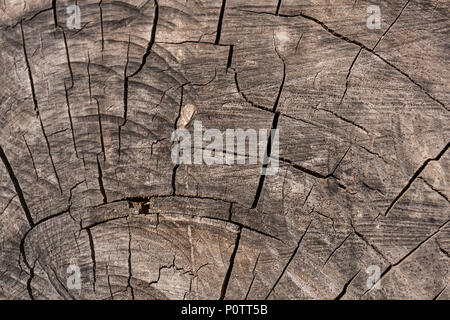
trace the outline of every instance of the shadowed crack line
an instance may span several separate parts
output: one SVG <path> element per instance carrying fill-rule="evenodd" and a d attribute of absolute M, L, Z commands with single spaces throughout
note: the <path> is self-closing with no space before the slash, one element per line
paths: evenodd
<path fill-rule="evenodd" d="M 267 107 L 259 105 L 248 99 L 244 92 L 240 89 L 237 76 L 237 72 L 238 71 L 234 70 L 235 76 L 234 75 L 235 85 L 238 92 L 243 98 L 244 100 L 252 106 L 259 109 L 271 112 L 273 112 L 273 108 L 271 109 Z"/>
<path fill-rule="evenodd" d="M 336 296 L 334 300 L 340 300 L 346 293 L 348 288 L 351 283 L 356 277 L 360 272 L 362 270 L 360 270 L 346 283 L 345 284 L 341 292 Z"/>
<path fill-rule="evenodd" d="M 297 244 L 297 245 L 288 261 L 284 267 L 280 275 L 270 290 L 265 298 L 266 301 L 272 293 L 279 282 L 285 273 L 290 264 L 294 258 L 300 247 L 301 243 L 309 228 L 312 222 L 312 220 L 311 220 L 308 225 L 304 232 L 300 238 Z"/>
<path fill-rule="evenodd" d="M 400 192 L 394 199 L 389 206 L 386 211 L 384 216 L 386 217 L 390 212 L 392 209 L 400 199 L 408 190 L 411 186 L 412 184 L 418 177 L 426 167 L 431 161 L 439 161 L 442 156 L 443 156 L 450 146 L 450 143 L 447 143 L 447 144 L 440 152 L 435 158 L 431 158 L 424 161 L 422 165 L 420 166 L 409 180 L 408 182 Z"/>
<path fill-rule="evenodd" d="M 372 49 L 373 50 L 375 50 L 378 45 L 390 30 L 400 17 L 407 6 L 410 2 L 410 0 L 408 0 L 402 8 L 400 12 L 397 16 L 396 18 L 391 24 L 385 31 L 379 39 L 375 45 Z"/>
<path fill-rule="evenodd" d="M 235 247 L 234 245 L 233 251 L 230 257 L 229 265 L 222 285 L 219 300 L 224 300 L 232 272 L 236 255 L 238 250 L 240 241 L 242 228 L 239 228 L 236 238 Z"/>
<path fill-rule="evenodd" d="M 74 131 L 74 129 L 72 117 L 70 106 L 68 91 L 68 90 L 65 83 L 64 83 L 66 102 L 66 104 L 68 109 L 68 113 L 69 121 L 71 129 L 71 133 L 74 147 L 75 153 L 77 158 L 79 159 L 76 142 Z"/>
<path fill-rule="evenodd" d="M 444 193 L 437 189 L 432 185 L 425 179 L 421 177 L 419 177 L 428 187 L 439 195 L 446 200 L 446 201 L 450 203 L 450 201 L 449 199 Z"/>
<path fill-rule="evenodd" d="M 261 253 L 259 253 L 255 262 L 252 272 L 252 279 L 246 293 L 244 300 L 247 300 L 251 289 L 253 284 L 256 277 L 255 271 L 260 257 Z"/>
<path fill-rule="evenodd" d="M 39 180 L 39 178 L 37 170 L 34 159 L 33 155 L 29 146 L 26 139 L 25 140 L 25 135 L 22 135 L 24 141 L 28 151 L 32 164 L 36 177 L 36 180 Z"/>
<path fill-rule="evenodd" d="M 156 31 L 158 20 L 159 12 L 159 8 L 158 1 L 154 0 L 154 11 L 152 28 L 149 42 L 146 51 L 143 56 L 141 63 L 134 73 L 128 76 L 127 74 L 129 61 L 129 54 L 131 39 L 130 34 L 129 37 L 127 52 L 126 62 L 124 70 L 124 83 L 123 104 L 124 110 L 123 119 L 123 123 L 119 127 L 118 133 L 119 137 L 119 149 L 118 151 L 120 159 L 121 143 L 121 131 L 122 127 L 126 125 L 127 121 L 128 111 L 128 95 L 129 79 L 135 76 L 142 70 L 146 63 L 147 59 L 151 52 L 156 38 Z"/>
<path fill-rule="evenodd" d="M 98 176 L 98 180 L 99 186 L 103 199 L 103 204 L 108 204 L 107 197 L 103 182 L 103 174 L 99 159 L 97 154 L 96 161 L 97 159 Z"/>
<path fill-rule="evenodd" d="M 353 224 L 353 222 L 354 221 L 350 220 L 350 224 L 355 234 L 361 239 L 365 242 L 365 244 L 369 246 L 386 261 L 389 261 L 383 253 L 375 246 L 368 241 L 364 235 L 357 231 Z"/>
<path fill-rule="evenodd" d="M 22 39 L 22 42 L 24 57 L 28 72 L 28 76 L 31 89 L 32 96 L 34 107 L 34 112 L 38 112 L 39 109 L 35 91 L 34 82 L 28 57 L 25 41 L 25 39 L 22 22 L 20 23 Z"/>
<path fill-rule="evenodd" d="M 26 266 L 29 270 L 29 277 L 27 283 L 27 288 L 29 295 L 32 300 L 34 300 L 34 297 L 32 293 L 31 282 L 34 276 L 34 269 L 37 258 L 34 262 L 32 267 L 30 264 L 27 258 L 25 248 L 25 242 L 28 235 L 33 229 L 42 223 L 43 223 L 49 220 L 60 216 L 64 214 L 69 212 L 70 208 L 70 205 L 68 208 L 62 211 L 52 215 L 46 217 L 40 220 L 36 223 L 30 224 L 30 228 L 25 232 L 19 244 L 20 256 L 22 256 L 24 262 Z M 20 263 L 20 257 L 19 259 L 19 265 Z"/>
<path fill-rule="evenodd" d="M 275 15 L 279 15 L 280 8 L 281 6 L 282 0 L 278 0 L 277 6 L 276 8 Z"/>
<path fill-rule="evenodd" d="M 228 56 L 226 69 L 227 69 L 226 71 L 228 72 L 228 69 L 231 68 L 233 55 L 234 47 L 234 45 L 230 45 L 229 49 L 229 53 Z"/>
<path fill-rule="evenodd" d="M 71 86 L 67 89 L 65 90 L 69 90 L 73 88 L 74 86 L 74 78 L 72 69 L 71 64 L 69 50 L 66 35 L 63 29 L 62 30 L 63 38 L 65 47 L 66 57 L 68 66 L 71 79 Z"/>
<path fill-rule="evenodd" d="M 450 220 L 448 220 L 438 228 L 438 229 L 428 236 L 423 240 L 415 247 L 405 255 L 399 260 L 396 262 L 392 264 L 390 264 L 380 276 L 380 277 L 376 283 L 374 283 L 372 287 L 364 292 L 362 296 L 363 296 L 374 288 L 377 283 L 381 283 L 382 279 L 392 270 L 397 266 L 401 264 L 404 261 L 410 256 L 422 247 L 426 242 L 432 238 L 448 225 L 450 222 Z"/>
<path fill-rule="evenodd" d="M 272 136 L 273 130 L 277 130 L 278 121 L 280 114 L 279 112 L 276 112 L 273 118 L 273 120 L 271 128 L 272 129 L 269 135 L 265 153 L 264 156 L 264 164 L 263 164 L 258 184 L 255 197 L 251 208 L 254 209 L 257 207 L 262 191 L 264 184 L 266 173 L 266 171 L 270 163 L 270 159 L 272 147 Z"/>
<path fill-rule="evenodd" d="M 133 300 L 135 300 L 134 291 L 134 289 L 131 284 L 132 274 L 132 259 L 131 240 L 132 242 L 131 230 L 128 224 L 129 237 L 128 250 L 128 268 L 129 274 L 127 282 L 127 288 L 130 288 L 132 299 Z"/>
<path fill-rule="evenodd" d="M 85 229 L 86 230 L 89 240 L 90 247 L 91 253 L 91 257 L 93 265 L 93 290 L 95 293 L 96 287 L 96 260 L 94 243 L 92 233 L 89 227 Z"/>
<path fill-rule="evenodd" d="M 286 64 L 284 60 L 278 51 L 275 42 L 275 36 L 273 36 L 273 39 L 275 51 L 280 60 L 282 61 L 283 65 L 283 70 L 282 81 L 279 88 L 276 99 L 273 106 L 272 111 L 272 112 L 276 112 L 282 92 L 282 90 L 283 90 L 286 77 Z"/>
<path fill-rule="evenodd" d="M 335 180 L 339 180 L 338 178 L 334 176 L 335 173 L 337 169 L 343 160 L 350 149 L 351 145 L 346 151 L 343 156 L 339 161 L 331 172 L 326 175 L 317 172 L 301 166 L 288 159 L 282 158 L 280 156 L 279 160 L 282 162 L 287 163 L 292 166 L 292 167 L 305 173 L 313 176 L 320 179 L 327 179 L 331 177 L 337 179 Z"/>
<path fill-rule="evenodd" d="M 222 0 L 222 4 L 220 10 L 218 22 L 217 28 L 216 37 L 214 44 L 217 45 L 219 44 L 220 40 L 222 27 L 224 14 L 225 9 L 226 5 L 226 0 Z"/>
<path fill-rule="evenodd" d="M 235 221 L 223 219 L 215 217 L 203 216 L 199 216 L 202 218 L 219 221 L 227 223 L 230 223 L 237 226 L 241 229 L 246 229 L 252 232 L 254 232 L 267 237 L 274 239 L 278 241 L 283 242 L 280 238 L 277 237 L 259 230 L 253 228 Z"/>
<path fill-rule="evenodd" d="M 102 122 L 101 118 L 100 107 L 98 99 L 95 98 L 97 106 L 98 123 L 99 127 L 100 138 L 101 148 L 103 155 L 103 160 L 105 163 L 106 159 L 106 156 L 104 138 L 103 133 Z"/>
<path fill-rule="evenodd" d="M 52 0 L 52 5 L 53 15 L 54 25 L 56 29 L 58 27 L 57 12 L 56 4 L 56 0 Z"/>
<path fill-rule="evenodd" d="M 104 29 L 103 18 L 102 1 L 104 0 L 100 0 L 99 5 L 98 3 L 100 16 L 100 21 L 101 35 L 102 51 L 104 51 Z"/>
<path fill-rule="evenodd" d="M 438 292 L 438 293 L 435 297 L 434 296 L 432 300 L 437 300 L 441 295 L 447 287 L 447 284 L 442 290 Z"/>
<path fill-rule="evenodd" d="M 3 210 L 0 213 L 1 216 L 6 210 L 12 202 L 17 195 L 16 193 L 15 195 L 10 198 L 7 203 Z"/>
<path fill-rule="evenodd" d="M 350 232 L 343 240 L 331 253 L 328 257 L 323 265 L 322 269 L 324 266 L 325 268 L 325 266 L 337 250 L 342 247 L 345 242 L 349 237 L 352 233 Z"/>
<path fill-rule="evenodd" d="M 3 149 L 0 145 L 0 157 L 9 175 L 10 179 L 14 186 L 16 193 L 19 198 L 20 203 L 24 212 L 28 222 L 31 228 L 35 225 L 29 209 L 24 197 L 24 195 L 22 189 L 7 157 L 3 150 Z"/>

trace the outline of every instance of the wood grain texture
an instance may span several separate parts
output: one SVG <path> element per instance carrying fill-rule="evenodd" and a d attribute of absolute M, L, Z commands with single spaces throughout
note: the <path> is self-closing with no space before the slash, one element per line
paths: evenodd
<path fill-rule="evenodd" d="M 71 30 L 67 26 L 69 0 L 1 0 L 0 5 L 0 269 L 0 299 L 449 299 L 450 241 L 450 143 L 449 21 L 449 2 L 440 0 L 371 1 L 217 0 L 94 0 L 79 1 L 82 28 Z M 280 168 L 277 175 L 261 176 L 261 164 L 229 165 L 176 165 L 171 161 L 172 135 L 184 105 L 196 108 L 186 129 L 193 131 L 192 120 L 201 120 L 204 129 L 280 129 Z M 373 3 L 381 7 L 381 30 L 368 30 L 366 8 Z M 68 265 L 80 266 L 81 290 L 67 288 Z M 367 288 L 367 267 L 377 265 L 381 273 L 381 289 Z"/>

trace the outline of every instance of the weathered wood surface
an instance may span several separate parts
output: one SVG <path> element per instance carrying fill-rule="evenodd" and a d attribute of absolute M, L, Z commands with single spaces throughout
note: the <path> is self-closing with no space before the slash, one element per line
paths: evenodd
<path fill-rule="evenodd" d="M 68 30 L 66 9 L 73 1 L 27 0 L 0 0 L 0 178 L 0 299 L 335 299 L 449 298 L 450 198 L 449 43 L 449 2 L 440 0 L 395 1 L 255 0 L 179 0 L 79 1 L 82 30 Z M 280 170 L 277 175 L 261 177 L 261 165 L 174 165 L 170 159 L 171 137 L 182 105 L 196 106 L 195 120 L 201 120 L 206 128 L 268 129 L 274 124 L 280 131 Z M 381 7 L 382 26 L 378 31 L 366 28 L 366 8 L 372 3 Z M 67 267 L 73 263 L 81 268 L 81 291 L 66 288 Z M 368 290 L 366 269 L 373 264 L 381 268 L 381 288 Z"/>

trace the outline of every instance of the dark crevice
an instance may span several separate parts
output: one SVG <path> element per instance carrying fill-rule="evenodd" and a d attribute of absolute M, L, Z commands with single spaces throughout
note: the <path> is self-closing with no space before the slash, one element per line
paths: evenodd
<path fill-rule="evenodd" d="M 351 147 L 349 147 L 331 172 L 326 175 L 324 175 L 315 171 L 309 169 L 294 163 L 291 160 L 283 158 L 280 157 L 279 161 L 287 163 L 292 166 L 292 167 L 305 173 L 320 179 L 327 179 L 331 177 L 337 179 L 335 180 L 339 180 L 334 175 L 336 171 L 345 157 L 348 152 L 350 148 Z"/>
<path fill-rule="evenodd" d="M 349 237 L 352 233 L 350 232 L 337 247 L 333 250 L 325 261 L 323 265 L 323 267 L 325 266 L 337 250 L 342 247 L 345 242 Z"/>
<path fill-rule="evenodd" d="M 342 95 L 340 100 L 339 105 L 341 105 L 348 90 L 349 80 L 352 69 L 356 62 L 362 50 L 362 48 L 360 48 L 357 54 L 352 62 L 350 66 L 346 77 L 345 88 L 343 95 Z"/>
<path fill-rule="evenodd" d="M 47 8 L 45 8 L 36 12 L 31 17 L 27 18 L 23 18 L 19 20 L 15 23 L 11 25 L 1 26 L 0 29 L 2 29 L 6 31 L 14 28 L 18 25 L 23 23 L 24 22 L 31 21 L 39 15 L 48 11 L 50 11 L 54 9 L 51 7 Z"/>
<path fill-rule="evenodd" d="M 397 266 L 412 254 L 416 251 L 425 243 L 430 239 L 433 237 L 443 229 L 450 223 L 450 219 L 443 224 L 435 231 L 422 241 L 414 248 L 407 254 L 404 257 L 394 264 L 393 265 L 393 266 Z"/>
<path fill-rule="evenodd" d="M 441 295 L 447 287 L 446 285 L 442 290 L 439 291 L 437 295 L 432 298 L 432 300 L 437 300 Z"/>
<path fill-rule="evenodd" d="M 402 8 L 400 12 L 396 18 L 391 24 L 385 31 L 379 39 L 372 49 L 373 50 L 375 50 L 378 45 L 385 36 L 390 30 L 400 17 L 402 14 L 407 5 L 409 4 L 410 0 L 408 0 Z"/>
<path fill-rule="evenodd" d="M 244 300 L 247 300 L 253 284 L 256 276 L 255 272 L 261 253 L 259 253 L 255 262 L 252 272 L 252 279 L 246 293 Z"/>
<path fill-rule="evenodd" d="M 308 193 L 305 198 L 304 203 L 303 201 L 302 207 L 304 207 L 304 206 L 308 200 L 311 194 L 314 187 L 314 184 L 310 189 Z"/>
<path fill-rule="evenodd" d="M 75 153 L 77 158 L 79 159 L 76 142 L 75 136 L 73 123 L 70 106 L 68 90 L 65 83 L 64 83 L 66 102 L 66 104 L 68 109 L 68 113 L 69 121 L 71 129 L 71 133 L 74 147 Z"/>
<path fill-rule="evenodd" d="M 30 224 L 30 228 L 26 231 L 21 239 L 19 246 L 20 253 L 26 266 L 30 271 L 29 276 L 29 278 L 27 282 L 27 288 L 29 295 L 32 300 L 34 300 L 34 299 L 31 288 L 31 282 L 34 276 L 34 269 L 36 261 L 34 263 L 32 267 L 30 264 L 27 258 L 25 248 L 25 242 L 28 235 L 33 229 L 42 223 L 43 223 L 49 220 L 60 216 L 68 212 L 69 212 L 69 208 L 62 211 L 52 215 L 46 217 L 38 221 L 36 224 L 32 223 Z M 0 146 L 0 156 L 2 151 Z"/>
<path fill-rule="evenodd" d="M 350 278 L 348 282 L 346 282 L 341 292 L 336 296 L 334 300 L 339 300 L 346 294 L 348 287 L 351 283 L 356 277 L 360 272 L 360 270 L 351 278 Z"/>
<path fill-rule="evenodd" d="M 438 228 L 438 229 L 428 236 L 399 260 L 398 261 L 394 263 L 389 265 L 386 269 L 380 276 L 379 281 L 378 279 L 377 283 L 381 281 L 388 273 L 391 270 L 395 267 L 399 265 L 419 249 L 429 240 L 432 238 L 450 223 L 450 220 L 448 220 Z M 374 285 L 363 294 L 364 295 L 368 292 L 374 287 L 376 283 Z"/>
<path fill-rule="evenodd" d="M 33 155 L 29 146 L 25 138 L 25 135 L 22 135 L 24 141 L 28 151 L 29 155 L 31 159 L 32 165 L 36 176 L 36 180 L 40 179 L 39 178 L 37 170 L 34 159 Z"/>
<path fill-rule="evenodd" d="M 312 213 L 314 213 L 318 215 L 331 221 L 331 226 L 334 232 L 336 233 L 335 224 L 335 222 L 333 218 L 320 212 L 313 209 L 311 212 Z"/>
<path fill-rule="evenodd" d="M 184 92 L 184 85 L 180 85 L 180 98 L 178 114 L 174 122 L 173 126 L 174 130 L 177 130 L 177 124 L 181 116 L 181 111 L 183 106 Z M 172 188 L 172 196 L 176 196 L 176 175 L 177 171 L 181 164 L 177 164 L 173 167 L 172 172 L 171 184 Z"/>
<path fill-rule="evenodd" d="M 81 226 L 81 230 L 91 229 L 99 225 L 113 221 L 121 219 L 128 218 L 129 216 L 128 214 L 126 215 L 112 218 L 97 222 L 91 224 L 87 226 Z"/>
<path fill-rule="evenodd" d="M 272 133 L 274 132 L 272 131 L 277 129 L 278 122 L 280 114 L 279 112 L 275 112 L 272 124 L 270 133 L 268 139 L 266 149 L 264 156 L 262 170 L 259 180 L 257 188 L 255 197 L 251 208 L 254 209 L 257 207 L 262 191 L 264 184 L 267 169 L 270 163 L 271 152 L 272 150 L 273 138 Z"/>
<path fill-rule="evenodd" d="M 449 199 L 444 193 L 437 189 L 432 185 L 425 179 L 421 177 L 419 177 L 428 187 L 439 195 L 446 200 L 446 201 L 450 203 L 450 201 Z"/>
<path fill-rule="evenodd" d="M 59 284 L 64 290 L 64 291 L 72 300 L 76 300 L 75 298 L 69 291 L 64 284 L 59 278 L 55 269 L 51 267 L 49 267 L 52 271 L 56 280 Z M 46 274 L 49 281 L 52 285 L 53 287 L 58 293 L 61 297 L 65 297 L 65 296 L 61 290 L 56 286 L 55 286 L 51 280 L 51 278 L 47 271 L 43 268 L 42 267 L 41 263 L 39 261 L 39 263 Z"/>
<path fill-rule="evenodd" d="M 19 25 L 21 25 L 21 29 L 23 48 L 24 56 L 28 71 L 30 85 L 32 93 L 32 95 L 34 106 L 34 110 L 36 114 L 39 119 L 41 128 L 47 145 L 48 152 L 54 172 L 56 177 L 61 194 L 62 194 L 62 190 L 58 174 L 57 174 L 56 170 L 51 153 L 50 149 L 50 145 L 46 134 L 39 111 L 37 99 L 35 93 L 34 83 L 30 66 L 27 53 L 25 41 L 25 38 L 22 24 Z"/>
<path fill-rule="evenodd" d="M 136 75 L 141 71 L 146 63 L 147 59 L 150 54 L 156 38 L 156 31 L 158 20 L 159 12 L 159 8 L 158 1 L 154 0 L 154 12 L 153 21 L 150 40 L 147 47 L 146 51 L 143 57 L 142 56 L 142 61 L 140 65 L 136 71 L 134 73 L 127 77 L 128 78 L 134 77 Z"/>
<path fill-rule="evenodd" d="M 282 0 L 278 0 L 277 6 L 276 8 L 275 15 L 279 15 L 279 13 L 281 6 Z"/>
<path fill-rule="evenodd" d="M 121 149 L 121 131 L 122 127 L 126 125 L 128 112 L 128 93 L 129 79 L 136 75 L 142 70 L 146 63 L 147 59 L 151 52 L 156 38 L 156 30 L 158 21 L 159 11 L 159 5 L 157 0 L 154 0 L 154 12 L 152 28 L 149 42 L 146 51 L 142 57 L 142 61 L 138 68 L 131 75 L 127 75 L 129 60 L 129 54 L 131 39 L 130 35 L 129 38 L 127 52 L 127 57 L 126 64 L 124 70 L 124 87 L 123 102 L 124 106 L 123 123 L 119 127 L 118 133 L 119 135 L 119 149 L 118 151 L 120 159 Z"/>
<path fill-rule="evenodd" d="M 29 81 L 31 89 L 32 97 L 34 106 L 34 110 L 37 114 L 39 111 L 38 104 L 35 92 L 34 82 L 28 57 L 25 41 L 25 39 L 22 22 L 21 24 L 20 22 L 21 29 L 22 41 L 23 47 L 24 57 L 28 72 Z"/>
<path fill-rule="evenodd" d="M 100 15 L 100 19 L 101 35 L 102 51 L 104 51 L 104 28 L 103 19 L 102 2 L 104 0 L 100 0 L 99 5 L 98 3 Z"/>
<path fill-rule="evenodd" d="M 0 145 L 0 157 L 6 169 L 13 184 L 23 210 L 30 226 L 31 228 L 35 225 L 29 209 L 25 200 L 24 195 L 22 189 L 14 172 L 5 153 L 4 152 L 2 147 Z"/>
<path fill-rule="evenodd" d="M 91 61 L 90 60 L 90 55 L 88 50 L 88 58 L 87 69 L 88 81 L 88 85 L 90 101 L 92 100 L 92 93 L 91 80 L 90 69 L 90 65 Z"/>
<path fill-rule="evenodd" d="M 229 263 L 228 267 L 221 289 L 219 300 L 224 300 L 232 272 L 236 255 L 238 250 L 241 236 L 241 232 L 242 230 L 243 229 L 239 228 L 236 238 L 235 246 L 234 246 L 232 254 L 231 254 Z"/>
<path fill-rule="evenodd" d="M 103 204 L 108 204 L 107 197 L 103 182 L 103 174 L 99 159 L 97 154 L 96 161 L 97 159 L 98 176 L 98 180 L 99 186 L 103 199 Z"/>
<path fill-rule="evenodd" d="M 405 186 L 401 191 L 390 204 L 385 213 L 385 218 L 399 200 L 406 192 L 410 188 L 412 184 L 418 177 L 426 167 L 431 161 L 439 161 L 440 159 L 445 153 L 448 149 L 450 145 L 450 143 L 448 143 L 440 152 L 435 158 L 431 158 L 424 161 L 424 162 L 416 171 Z"/>
<path fill-rule="evenodd" d="M 96 287 L 96 260 L 94 243 L 92 233 L 89 227 L 85 229 L 86 231 L 89 239 L 89 243 L 91 252 L 91 257 L 93 265 L 93 290 L 95 293 Z"/>
<path fill-rule="evenodd" d="M 56 29 L 58 27 L 57 12 L 56 4 L 56 0 L 52 0 L 52 5 L 53 15 L 54 25 Z"/>
<path fill-rule="evenodd" d="M 172 196 L 175 196 L 176 194 L 176 174 L 178 169 L 180 165 L 176 164 L 178 165 L 175 165 L 172 171 L 171 186 L 172 184 Z"/>
<path fill-rule="evenodd" d="M 130 288 L 132 299 L 133 300 L 135 300 L 134 291 L 134 289 L 131 284 L 132 276 L 132 256 L 131 243 L 132 241 L 131 230 L 128 224 L 129 237 L 128 250 L 128 268 L 129 274 L 127 282 L 127 288 Z"/>
<path fill-rule="evenodd" d="M 441 253 L 442 253 L 448 257 L 449 258 L 450 258 L 450 254 L 447 250 L 443 249 L 437 239 L 436 238 L 436 243 Z"/>
<path fill-rule="evenodd" d="M 234 49 L 234 45 L 230 45 L 229 50 L 229 51 L 227 62 L 227 67 L 226 65 L 227 72 L 230 67 L 231 69 L 232 63 L 233 53 Z"/>
<path fill-rule="evenodd" d="M 214 44 L 217 45 L 219 44 L 220 40 L 222 27 L 224 14 L 226 5 L 226 0 L 222 0 L 222 4 L 220 10 L 218 22 L 217 28 L 216 37 Z"/>
<path fill-rule="evenodd" d="M 216 217 L 202 216 L 202 217 L 207 219 L 225 222 L 230 223 L 237 226 L 240 229 L 245 229 L 273 239 L 274 239 L 278 241 L 283 242 L 282 240 L 277 237 L 259 230 L 253 228 L 235 221 L 218 218 Z"/>
<path fill-rule="evenodd" d="M 353 221 L 350 221 L 351 226 L 354 232 L 359 238 L 365 242 L 365 244 L 369 246 L 386 261 L 388 262 L 389 261 L 386 257 L 377 247 L 370 243 L 364 235 L 357 231 L 353 224 Z"/>
<path fill-rule="evenodd" d="M 330 174 L 326 175 L 321 174 L 312 170 L 306 168 L 292 162 L 291 160 L 283 158 L 280 157 L 279 161 L 287 163 L 292 166 L 292 167 L 305 173 L 313 176 L 320 179 L 326 179 L 330 177 L 331 176 Z"/>
<path fill-rule="evenodd" d="M 2 211 L 0 213 L 1 216 L 7 209 L 17 195 L 16 193 L 15 195 L 11 197 L 8 201 L 6 205 Z"/>
<path fill-rule="evenodd" d="M 44 126 L 40 113 L 38 111 L 38 116 L 41 128 L 47 147 L 47 149 L 51 164 L 57 181 L 59 189 L 61 194 L 63 194 L 62 187 L 60 181 L 53 158 L 52 154 L 51 153 L 51 149 L 47 134 L 46 134 Z"/>
<path fill-rule="evenodd" d="M 29 277 L 27 281 L 27 286 L 26 284 L 28 294 L 31 300 L 35 300 L 33 295 L 31 283 L 34 277 L 34 266 L 35 268 L 34 264 L 33 266 L 29 268 Z"/>
<path fill-rule="evenodd" d="M 129 78 L 127 75 L 128 68 L 129 62 L 129 53 L 131 41 L 130 35 L 129 37 L 127 50 L 126 61 L 124 68 L 124 83 L 123 104 L 124 111 L 123 116 L 123 123 L 119 126 L 121 127 L 125 125 L 127 121 L 128 107 L 128 94 Z"/>
<path fill-rule="evenodd" d="M 345 118 L 336 113 L 336 112 L 321 108 L 317 108 L 317 110 L 321 110 L 329 113 L 335 116 L 343 121 L 352 125 L 358 128 L 363 131 L 367 134 L 369 133 L 367 129 L 366 129 L 360 125 L 351 120 Z"/>
<path fill-rule="evenodd" d="M 101 148 L 103 156 L 103 161 L 106 161 L 106 156 L 104 139 L 103 132 L 101 116 L 100 109 L 99 101 L 96 99 L 95 98 L 97 105 L 98 122 L 99 126 L 100 138 Z"/>
<path fill-rule="evenodd" d="M 288 261 L 284 267 L 280 275 L 270 290 L 265 298 L 266 301 L 270 296 L 281 279 L 285 273 L 287 269 L 297 253 L 300 247 L 301 243 L 309 228 L 312 222 L 312 220 L 311 220 L 308 225 L 304 232 L 301 236 L 297 244 L 297 245 Z"/>
<path fill-rule="evenodd" d="M 273 110 L 267 107 L 259 105 L 248 99 L 247 97 L 241 89 L 240 89 L 237 76 L 237 72 L 238 71 L 234 70 L 235 74 L 234 78 L 237 91 L 242 96 L 244 100 L 252 106 L 259 109 L 271 112 L 273 112 Z"/>
<path fill-rule="evenodd" d="M 69 50 L 66 35 L 63 29 L 62 31 L 65 48 L 67 61 L 71 80 L 71 86 L 65 91 L 72 89 L 74 86 L 74 80 L 73 71 L 71 65 Z"/>
<path fill-rule="evenodd" d="M 106 269 L 107 279 L 108 286 L 111 299 L 112 300 L 114 300 L 114 298 L 112 290 L 110 281 L 110 277 L 108 269 L 108 265 L 106 265 Z"/>
<path fill-rule="evenodd" d="M 274 104 L 272 108 L 272 112 L 277 112 L 277 109 L 284 85 L 286 77 L 286 64 L 284 60 L 278 51 L 275 42 L 275 37 L 274 40 L 274 46 L 276 53 L 283 64 L 283 71 L 282 80 L 278 91 L 277 96 L 274 102 Z M 280 0 L 280 4 L 281 2 L 281 0 Z"/>

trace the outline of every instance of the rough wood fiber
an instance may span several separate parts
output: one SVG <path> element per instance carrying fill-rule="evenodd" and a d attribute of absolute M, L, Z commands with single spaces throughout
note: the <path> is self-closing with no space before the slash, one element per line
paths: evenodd
<path fill-rule="evenodd" d="M 221 0 L 77 1 L 81 11 L 81 30 L 68 30 L 66 9 L 74 1 L 26 0 L 0 1 L 0 242 L 0 299 L 241 299 L 449 299 L 450 237 L 449 67 L 449 2 L 439 0 L 371 1 Z M 194 120 L 201 120 L 205 128 L 280 129 L 280 169 L 277 175 L 261 177 L 261 165 L 174 165 L 171 159 L 171 135 L 177 124 L 182 106 L 195 105 Z M 366 8 L 373 3 L 381 7 L 382 25 L 378 31 L 366 28 Z M 81 290 L 71 290 L 66 284 L 68 265 L 80 266 Z M 380 266 L 381 289 L 367 289 L 368 266 Z"/>

